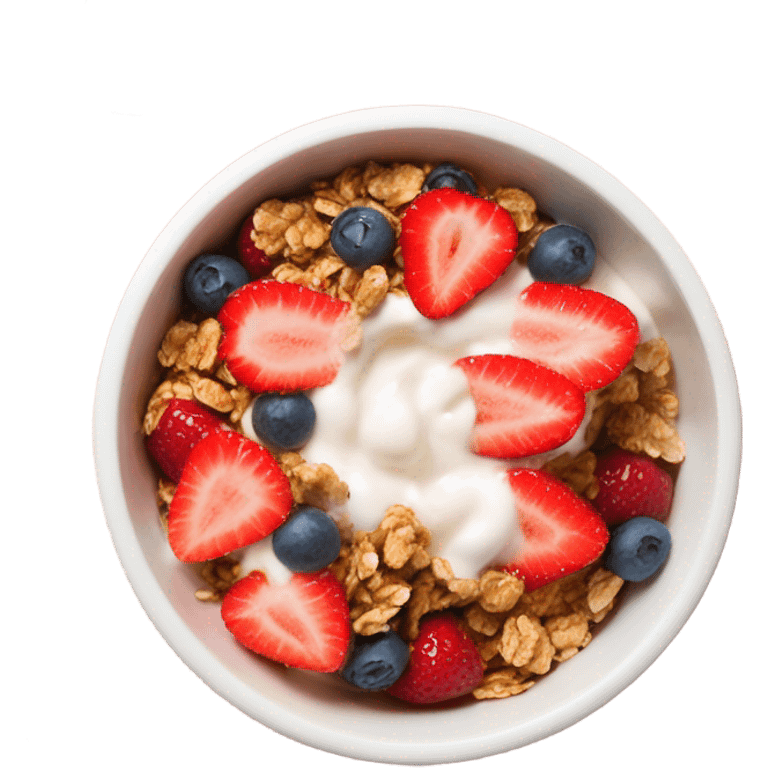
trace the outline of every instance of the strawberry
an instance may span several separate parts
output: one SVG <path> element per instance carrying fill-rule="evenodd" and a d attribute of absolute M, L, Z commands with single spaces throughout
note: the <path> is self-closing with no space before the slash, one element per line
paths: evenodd
<path fill-rule="evenodd" d="M 237 380 L 254 391 L 298 391 L 326 385 L 333 381 L 344 360 L 344 351 L 352 348 L 359 339 L 359 322 L 347 302 L 300 286 L 269 280 L 251 282 L 232 293 L 217 316 L 224 329 L 219 348 L 219 354 Z"/>
<path fill-rule="evenodd" d="M 439 188 L 420 194 L 410 205 L 403 216 L 400 240 L 403 261 L 405 286 L 417 310 L 427 318 L 436 319 L 449 316 L 497 279 L 514 260 L 518 237 L 516 225 L 509 213 L 494 202 L 451 188 Z"/>
<path fill-rule="evenodd" d="M 147 438 L 146 443 L 149 452 L 157 462 L 161 470 L 175 483 L 179 483 L 184 465 L 193 447 L 203 438 L 221 428 L 225 428 L 221 419 L 194 400 L 170 399 L 156 426 Z"/>
<path fill-rule="evenodd" d="M 343 587 L 330 571 L 324 570 L 313 574 L 295 573 L 286 584 L 271 585 L 262 571 L 254 571 L 234 584 L 224 596 L 221 608 L 222 617 L 228 629 L 242 645 L 259 654 L 290 667 L 329 673 L 339 670 L 343 664 L 350 639 L 349 609 Z"/>
<path fill-rule="evenodd" d="M 533 455 L 553 449 L 568 441 L 576 432 L 585 414 L 586 403 L 583 391 L 561 374 L 528 360 L 508 355 L 489 354 L 459 359 L 455 364 L 466 374 L 477 411 L 476 421 L 471 439 L 471 447 L 474 452 L 484 456 L 499 458 L 519 458 Z"/>
<path fill-rule="evenodd" d="M 648 457 L 639 455 L 622 449 L 615 449 L 598 459 L 595 475 L 599 485 L 598 495 L 592 501 L 593 505 L 609 526 L 615 526 L 637 516 L 645 516 L 664 522 L 670 515 L 672 501 L 673 485 L 671 476 Z"/>
<path fill-rule="evenodd" d="M 631 359 L 640 336 L 637 320 L 631 311 L 618 301 L 599 292 L 573 285 L 536 282 L 525 289 L 517 299 L 510 333 L 515 344 L 515 353 L 559 371 L 586 391 L 602 387 L 615 380 Z"/>
<path fill-rule="evenodd" d="M 231 430 L 213 432 L 196 444 L 189 455 L 169 508 L 168 519 L 168 536 L 171 547 L 177 557 L 184 562 L 200 562 L 219 557 L 232 551 L 259 541 L 278 527 L 288 516 L 293 500 L 288 479 L 270 453 L 257 443 Z"/>
<path fill-rule="evenodd" d="M 451 614 L 443 613 L 426 618 L 421 624 L 418 635 L 411 645 L 411 657 L 405 671 L 387 691 L 396 697 L 417 704 L 428 704 L 456 698 L 472 691 L 482 681 L 483 669 L 481 656 L 470 638 Z"/>
<path fill-rule="evenodd" d="M 240 230 L 237 241 L 237 251 L 239 259 L 254 279 L 262 277 L 271 271 L 272 265 L 266 254 L 260 249 L 255 244 L 251 238 L 251 234 L 253 230 L 253 222 L 250 215 L 243 224 Z"/>
<path fill-rule="evenodd" d="M 502 568 L 523 580 L 527 591 L 531 591 L 577 571 L 594 561 L 604 550 L 609 540 L 608 527 L 591 505 L 562 482 L 544 470 L 524 469 L 509 469 L 508 476 L 516 503 L 519 524 L 523 535 L 523 545 L 511 562 Z"/>

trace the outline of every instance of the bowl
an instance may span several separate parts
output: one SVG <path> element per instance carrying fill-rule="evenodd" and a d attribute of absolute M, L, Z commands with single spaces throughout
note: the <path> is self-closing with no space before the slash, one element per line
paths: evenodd
<path fill-rule="evenodd" d="M 97 385 L 94 416 L 94 451 L 102 503 L 117 553 L 139 601 L 164 638 L 186 664 L 216 692 L 251 717 L 286 736 L 331 753 L 378 762 L 425 764 L 468 760 L 515 749 L 562 730 L 598 709 L 637 678 L 659 655 L 686 622 L 704 592 L 724 546 L 735 503 L 741 452 L 741 423 L 738 393 L 729 351 L 715 311 L 693 267 L 665 227 L 636 197 L 600 167 L 557 141 L 502 118 L 455 108 L 407 106 L 369 109 L 331 117 L 294 129 L 252 150 L 219 173 L 179 211 L 155 241 L 129 284 L 109 334 Z M 529 190 L 543 210 L 597 235 L 599 251 L 634 288 L 672 349 L 681 408 L 678 427 L 687 444 L 687 456 L 679 470 L 670 525 L 674 544 L 670 558 L 653 582 L 626 588 L 621 607 L 586 649 L 520 696 L 494 701 L 463 701 L 419 710 L 388 697 L 353 691 L 335 676 L 301 672 L 263 661 L 238 645 L 221 622 L 218 605 L 198 602 L 193 595 L 199 584 L 190 568 L 175 560 L 159 525 L 155 499 L 156 476 L 146 454 L 141 429 L 145 404 L 158 376 L 155 354 L 165 331 L 179 311 L 181 274 L 194 255 L 217 248 L 233 235 L 241 221 L 264 199 L 286 195 L 352 164 L 370 159 L 452 161 L 479 175 L 489 188 L 502 181 Z"/>

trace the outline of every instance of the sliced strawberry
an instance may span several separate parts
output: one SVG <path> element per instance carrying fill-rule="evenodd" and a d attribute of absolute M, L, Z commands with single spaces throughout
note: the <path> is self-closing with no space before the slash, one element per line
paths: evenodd
<path fill-rule="evenodd" d="M 174 398 L 169 401 L 156 426 L 146 440 L 147 449 L 157 462 L 160 468 L 171 480 L 178 483 L 185 463 L 193 447 L 205 437 L 220 428 L 225 428 L 221 419 L 195 401 Z"/>
<path fill-rule="evenodd" d="M 219 348 L 219 355 L 237 380 L 254 391 L 298 391 L 326 385 L 333 381 L 344 360 L 344 351 L 352 348 L 359 338 L 359 322 L 347 302 L 300 286 L 269 280 L 252 282 L 232 293 L 218 314 L 224 333 Z"/>
<path fill-rule="evenodd" d="M 245 221 L 242 226 L 239 233 L 237 243 L 237 251 L 239 259 L 254 279 L 262 277 L 271 271 L 272 265 L 265 252 L 257 247 L 251 237 L 253 230 L 253 223 L 252 218 L 250 215 Z"/>
<path fill-rule="evenodd" d="M 350 638 L 349 606 L 342 585 L 329 570 L 311 574 L 295 573 L 286 584 L 270 585 L 262 571 L 254 571 L 234 584 L 223 597 L 221 611 L 225 625 L 241 644 L 261 655 L 291 667 L 329 673 L 337 671 L 343 664 Z"/>
<path fill-rule="evenodd" d="M 257 443 L 231 430 L 214 432 L 200 441 L 191 451 L 169 508 L 168 521 L 168 536 L 171 547 L 178 558 L 185 562 L 200 562 L 218 557 L 261 540 L 281 524 L 289 514 L 293 500 L 288 479 L 270 453 Z"/>
<path fill-rule="evenodd" d="M 604 550 L 609 540 L 609 534 L 605 523 L 592 506 L 562 482 L 544 470 L 524 469 L 510 469 L 508 475 L 516 504 L 518 520 L 524 539 L 521 549 L 503 569 L 515 574 L 525 582 L 526 590 L 531 591 L 577 571 L 594 561 Z"/>
<path fill-rule="evenodd" d="M 400 240 L 404 269 L 404 284 L 413 302 L 421 314 L 432 320 L 449 316 L 497 279 L 514 260 L 518 236 L 514 221 L 508 212 L 495 203 L 451 188 L 439 188 L 420 194 L 411 204 L 403 216 Z"/>
<path fill-rule="evenodd" d="M 525 359 L 507 355 L 489 354 L 459 359 L 455 364 L 466 374 L 477 411 L 470 447 L 474 452 L 484 456 L 499 458 L 522 458 L 554 449 L 565 443 L 575 434 L 585 414 L 586 402 L 582 390 L 561 374 Z"/>
<path fill-rule="evenodd" d="M 587 392 L 605 386 L 618 376 L 631 359 L 640 336 L 637 320 L 632 312 L 618 301 L 599 292 L 577 286 L 540 282 L 535 282 L 521 292 L 516 301 L 511 331 L 511 336 L 515 344 L 515 353 L 559 371 Z"/>

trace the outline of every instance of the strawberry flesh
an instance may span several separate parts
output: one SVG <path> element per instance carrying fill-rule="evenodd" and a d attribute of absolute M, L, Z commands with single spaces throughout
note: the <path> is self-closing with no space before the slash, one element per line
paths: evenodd
<path fill-rule="evenodd" d="M 531 591 L 577 571 L 593 562 L 603 552 L 610 538 L 606 524 L 590 504 L 562 482 L 544 470 L 526 469 L 510 469 L 508 476 L 516 503 L 518 520 L 523 536 L 523 544 L 510 563 L 506 564 L 503 569 L 518 576 L 524 582 L 527 591 Z"/>
<path fill-rule="evenodd" d="M 561 446 L 573 436 L 584 418 L 586 403 L 582 390 L 561 374 L 525 359 L 507 355 L 489 354 L 459 359 L 455 364 L 466 374 L 477 412 L 476 420 L 471 439 L 471 449 L 480 455 L 497 458 L 521 458 L 545 452 Z"/>
<path fill-rule="evenodd" d="M 337 671 L 343 664 L 350 639 L 349 609 L 343 587 L 329 570 L 310 574 L 295 573 L 286 584 L 270 584 L 262 571 L 254 571 L 234 584 L 224 596 L 221 608 L 223 622 L 240 643 L 254 652 L 290 667 L 328 673 Z"/>
<path fill-rule="evenodd" d="M 518 237 L 517 228 L 510 214 L 494 202 L 451 188 L 439 188 L 420 194 L 403 214 L 400 241 L 404 270 L 404 284 L 417 310 L 427 318 L 437 319 L 449 316 L 496 280 L 514 260 Z"/>
<path fill-rule="evenodd" d="M 184 562 L 201 562 L 222 556 L 234 550 L 257 542 L 275 530 L 288 516 L 293 500 L 288 479 L 270 453 L 257 443 L 231 430 L 215 432 L 201 440 L 190 453 L 169 508 L 168 521 L 169 543 L 176 556 Z"/>

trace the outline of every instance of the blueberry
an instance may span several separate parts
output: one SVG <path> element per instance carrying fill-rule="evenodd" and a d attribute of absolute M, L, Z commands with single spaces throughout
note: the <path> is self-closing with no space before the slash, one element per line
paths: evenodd
<path fill-rule="evenodd" d="M 336 559 L 340 553 L 341 542 L 339 530 L 335 523 L 325 512 L 311 506 L 299 506 L 285 522 L 274 531 L 272 539 L 273 551 L 280 562 L 293 572 L 312 573 L 322 570 Z"/>
<path fill-rule="evenodd" d="M 386 217 L 374 209 L 362 206 L 349 208 L 337 216 L 333 221 L 330 239 L 332 246 L 339 257 L 349 266 L 358 270 L 364 270 L 371 266 L 382 263 L 393 254 L 396 244 L 395 232 Z"/>
<path fill-rule="evenodd" d="M 440 188 L 452 188 L 472 194 L 477 194 L 477 187 L 476 183 L 471 175 L 457 166 L 451 163 L 442 163 L 433 169 L 427 176 L 421 191 L 427 191 Z"/>
<path fill-rule="evenodd" d="M 666 560 L 671 548 L 671 536 L 667 527 L 657 520 L 643 515 L 628 520 L 613 531 L 606 552 L 604 564 L 606 568 L 626 581 L 637 582 L 648 578 L 656 572 Z"/>
<path fill-rule="evenodd" d="M 394 630 L 366 637 L 357 636 L 349 659 L 341 671 L 342 677 L 356 687 L 372 691 L 384 690 L 394 684 L 404 671 L 408 663 L 410 654 L 408 645 Z"/>
<path fill-rule="evenodd" d="M 213 254 L 204 254 L 195 258 L 186 269 L 183 280 L 184 289 L 188 298 L 195 307 L 210 316 L 216 315 L 228 297 L 234 290 L 251 281 L 251 277 L 243 265 L 231 257 Z"/>
<path fill-rule="evenodd" d="M 596 252 L 592 238 L 585 232 L 571 225 L 561 224 L 545 230 L 539 237 L 528 258 L 528 267 L 535 280 L 554 283 L 577 285 L 588 279 L 594 268 Z"/>
<path fill-rule="evenodd" d="M 316 416 L 314 405 L 307 395 L 301 392 L 286 394 L 269 393 L 259 396 L 254 402 L 251 415 L 253 430 L 262 442 L 272 449 L 294 451 L 304 446 L 311 436 L 315 426 Z"/>

